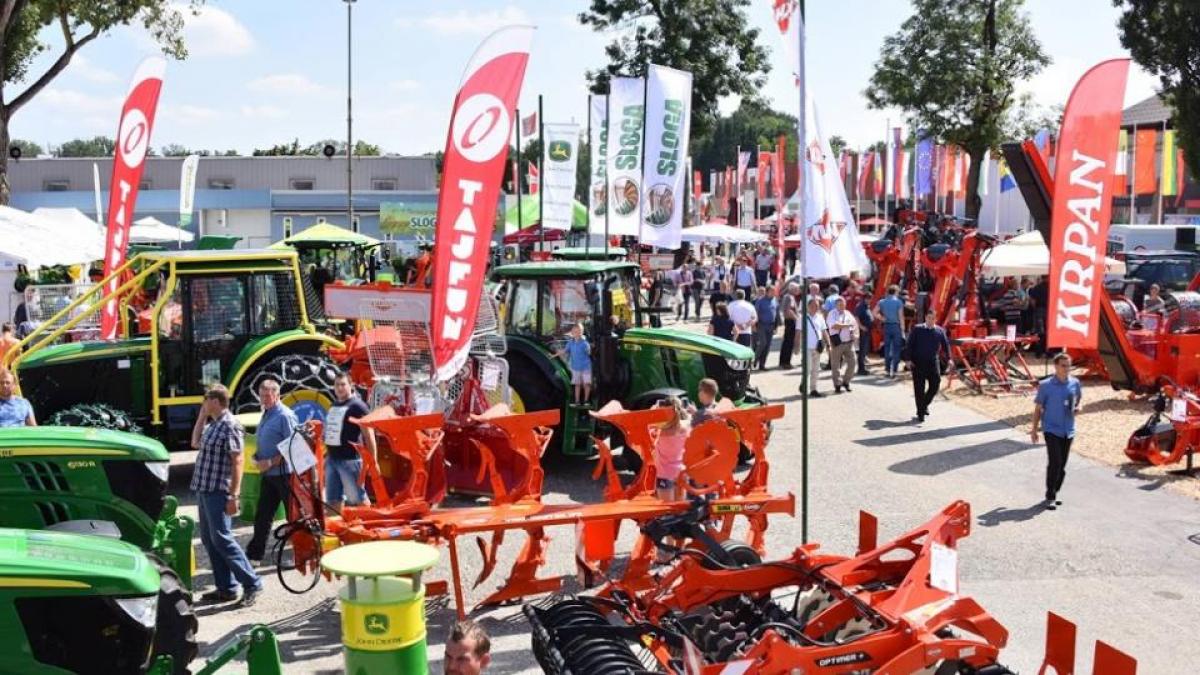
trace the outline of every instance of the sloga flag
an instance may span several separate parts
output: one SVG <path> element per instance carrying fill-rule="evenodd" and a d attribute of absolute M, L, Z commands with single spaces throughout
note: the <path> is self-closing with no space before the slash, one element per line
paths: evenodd
<path fill-rule="evenodd" d="M 1103 288 L 1106 243 L 1111 214 L 1113 179 L 1116 163 L 1122 105 L 1130 59 L 1115 59 L 1100 63 L 1084 74 L 1074 88 L 1064 112 L 1055 176 L 1051 222 L 1048 344 L 1053 347 L 1095 349 L 1098 343 L 1099 314 L 1098 303 L 1107 301 Z"/>
<path fill-rule="evenodd" d="M 430 324 L 433 354 L 439 382 L 452 378 L 466 362 L 482 294 L 488 255 L 517 99 L 521 89 L 534 30 L 532 26 L 504 26 L 485 38 L 469 61 L 454 102 L 445 149 L 442 186 L 438 201 Z"/>
<path fill-rule="evenodd" d="M 652 64 L 648 67 L 646 83 L 645 152 L 642 213 L 640 238 L 641 243 L 672 250 L 680 247 L 683 217 L 687 194 L 686 171 L 685 162 L 688 155 L 692 101 L 692 73 Z"/>
<path fill-rule="evenodd" d="M 112 175 L 110 183 L 104 273 L 107 277 L 124 263 L 129 233 L 136 202 L 140 180 L 147 152 L 166 65 L 165 59 L 156 56 L 147 58 L 140 63 L 132 79 L 122 111 L 115 143 Z M 104 291 L 108 301 L 103 305 L 101 321 L 101 338 L 108 340 L 116 339 L 118 331 L 118 302 L 114 295 L 120 284 L 116 277 L 110 279 Z"/>

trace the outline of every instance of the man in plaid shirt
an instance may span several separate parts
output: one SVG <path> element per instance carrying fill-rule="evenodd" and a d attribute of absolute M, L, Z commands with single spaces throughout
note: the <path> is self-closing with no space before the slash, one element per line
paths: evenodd
<path fill-rule="evenodd" d="M 240 606 L 253 606 L 263 585 L 232 533 L 231 516 L 237 513 L 239 492 L 243 471 L 242 457 L 244 433 L 240 424 L 229 411 L 229 392 L 224 386 L 215 385 L 206 392 L 192 435 L 191 446 L 198 450 L 190 488 L 197 493 L 200 537 L 211 563 L 216 589 L 201 596 L 201 604 L 227 603 L 237 599 L 239 586 L 244 590 Z"/>

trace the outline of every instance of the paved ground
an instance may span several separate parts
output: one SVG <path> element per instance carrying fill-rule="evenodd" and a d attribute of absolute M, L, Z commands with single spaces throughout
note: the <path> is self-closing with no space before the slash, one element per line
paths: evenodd
<path fill-rule="evenodd" d="M 910 384 L 868 377 L 855 384 L 854 392 L 811 402 L 810 534 L 833 553 L 853 552 L 858 510 L 865 509 L 879 516 L 881 541 L 915 526 L 956 498 L 971 502 L 976 528 L 960 547 L 962 593 L 973 596 L 1011 631 L 1004 662 L 1023 673 L 1036 672 L 1043 650 L 1045 612 L 1051 609 L 1079 623 L 1080 673 L 1089 673 L 1093 641 L 1101 638 L 1139 658 L 1142 674 L 1193 674 L 1200 659 L 1200 647 L 1189 635 L 1200 622 L 1200 503 L 1159 489 L 1159 484 L 1121 476 L 1116 469 L 1076 457 L 1070 461 L 1061 510 L 1049 513 L 1036 507 L 1043 488 L 1044 448 L 1032 445 L 1005 426 L 943 400 L 934 404 L 931 418 L 919 426 L 911 419 Z M 342 663 L 334 584 L 322 582 L 306 596 L 289 595 L 272 576 L 265 596 L 253 609 L 221 612 L 201 610 L 202 654 L 253 623 L 268 622 L 280 637 L 287 672 L 339 672 Z M 799 371 L 755 373 L 754 381 L 770 399 L 787 403 L 788 415 L 778 423 L 770 449 L 772 489 L 799 493 L 801 473 Z M 494 636 L 495 673 L 536 672 L 523 617 L 516 606 L 484 613 L 481 619 Z M 597 501 L 600 494 L 585 465 L 549 475 L 546 487 L 547 501 Z M 783 556 L 801 541 L 800 519 L 775 518 L 768 536 L 772 556 Z M 570 527 L 551 530 L 552 544 L 547 572 L 571 573 L 574 538 Z M 429 615 L 431 668 L 439 673 L 442 638 L 453 615 L 444 603 L 434 602 Z M 174 483 L 182 489 L 190 472 L 187 456 L 178 456 Z M 477 554 L 463 542 L 468 560 L 464 578 L 474 578 Z M 473 593 L 476 601 L 505 574 L 503 561 L 493 581 Z M 513 536 L 503 549 L 511 559 L 521 542 Z M 823 374 L 822 388 L 829 394 L 828 374 Z M 204 569 L 199 578 L 201 587 L 210 580 Z"/>

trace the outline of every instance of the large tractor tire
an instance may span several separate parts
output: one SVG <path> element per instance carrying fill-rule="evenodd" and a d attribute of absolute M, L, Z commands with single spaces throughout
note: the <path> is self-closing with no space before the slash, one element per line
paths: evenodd
<path fill-rule="evenodd" d="M 54 414 L 43 423 L 56 426 L 85 427 L 121 431 L 135 433 L 140 433 L 141 429 L 127 413 L 107 405 L 98 403 L 82 403 L 70 407 Z"/>
<path fill-rule="evenodd" d="M 336 365 L 325 357 L 306 354 L 290 354 L 277 357 L 254 368 L 240 384 L 234 397 L 234 413 L 254 412 L 262 410 L 257 389 L 263 380 L 274 379 L 280 383 L 281 402 L 290 407 L 302 422 L 311 419 L 324 420 L 325 413 L 336 399 L 334 392 L 334 380 L 339 371 Z"/>
<path fill-rule="evenodd" d="M 188 664 L 198 655 L 198 646 L 196 638 L 198 627 L 198 621 L 193 609 L 192 596 L 184 586 L 178 574 L 156 557 L 151 555 L 160 575 L 160 584 L 153 649 L 154 656 L 168 655 L 173 658 L 173 675 L 188 675 Z"/>
<path fill-rule="evenodd" d="M 530 412 L 553 409 L 565 412 L 567 399 L 557 384 L 547 380 L 542 371 L 526 358 L 522 357 L 509 358 L 509 373 L 508 384 L 510 389 L 511 409 L 515 412 Z M 560 457 L 562 448 L 562 423 L 555 427 L 553 437 L 546 451 L 547 458 Z"/>

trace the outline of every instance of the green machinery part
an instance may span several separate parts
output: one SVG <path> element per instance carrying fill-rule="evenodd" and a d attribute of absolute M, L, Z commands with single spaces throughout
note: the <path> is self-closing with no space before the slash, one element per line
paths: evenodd
<path fill-rule="evenodd" d="M 193 671 L 193 675 L 210 675 L 218 672 L 225 666 L 244 653 L 248 675 L 282 675 L 282 668 L 277 639 L 272 631 L 266 626 L 261 624 L 253 627 L 250 631 L 238 635 L 218 648 L 215 654 L 205 662 L 203 666 Z M 171 675 L 174 671 L 171 656 L 161 656 L 154 661 L 146 675 Z"/>

